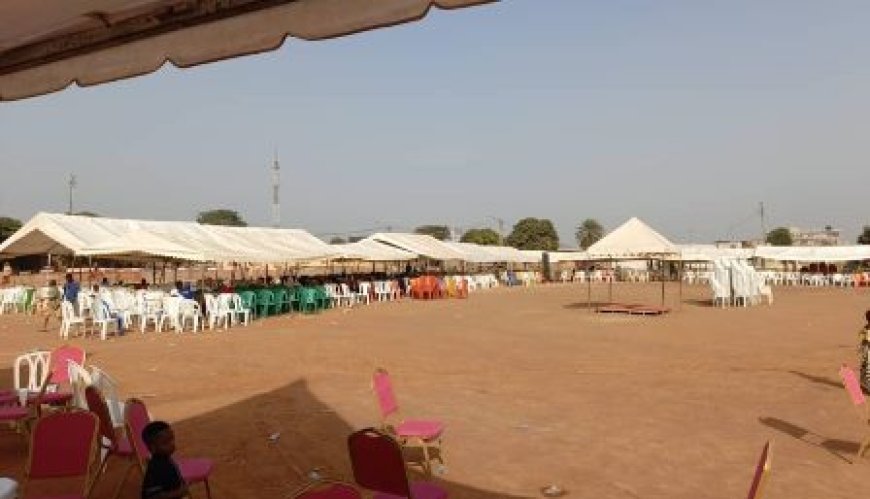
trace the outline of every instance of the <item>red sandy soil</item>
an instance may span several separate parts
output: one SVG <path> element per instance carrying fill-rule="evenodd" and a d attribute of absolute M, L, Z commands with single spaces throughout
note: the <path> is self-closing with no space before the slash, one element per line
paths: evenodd
<path fill-rule="evenodd" d="M 377 365 L 390 369 L 404 414 L 446 420 L 445 458 L 449 469 L 439 480 L 457 498 L 541 497 L 540 488 L 555 483 L 577 498 L 744 498 L 763 442 L 775 439 L 766 499 L 845 498 L 862 494 L 870 472 L 870 460 L 855 457 L 866 431 L 840 384 L 836 371 L 843 360 L 854 364 L 856 339 L 868 301 L 868 290 L 778 288 L 774 305 L 721 310 L 701 302 L 708 294 L 702 286 L 685 289 L 683 305 L 677 304 L 677 285 L 669 285 L 668 304 L 674 311 L 662 317 L 599 316 L 586 309 L 586 285 L 555 285 L 475 293 L 469 300 L 388 303 L 303 317 L 298 315 L 259 321 L 250 327 L 196 334 L 134 334 L 103 342 L 93 338 L 72 340 L 88 350 L 88 362 L 101 366 L 119 381 L 123 396 L 142 396 L 154 416 L 174 423 L 181 455 L 212 457 L 217 464 L 211 481 L 214 498 L 287 498 L 307 470 L 323 466 L 350 477 L 345 441 L 349 431 L 378 423 L 368 376 Z M 0 315 L 0 366 L 9 366 L 19 352 L 61 344 L 55 333 L 38 333 L 34 317 Z M 20 478 L 27 453 L 25 442 L 13 432 L 0 429 L 0 474 Z M 613 298 L 629 303 L 660 304 L 658 284 L 616 284 Z M 97 486 L 94 498 L 109 497 L 123 467 L 116 462 Z M 132 474 L 122 497 L 137 498 L 140 475 Z M 0 369 L 0 386 L 11 386 L 10 368 Z M 606 299 L 606 286 L 593 289 L 593 301 Z M 267 440 L 274 432 L 282 433 L 277 444 Z M 194 487 L 196 497 L 205 497 L 201 488 Z"/>

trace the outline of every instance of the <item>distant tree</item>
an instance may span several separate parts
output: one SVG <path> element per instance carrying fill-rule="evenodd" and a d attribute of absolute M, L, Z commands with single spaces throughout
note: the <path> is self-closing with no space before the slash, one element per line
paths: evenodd
<path fill-rule="evenodd" d="M 861 235 L 857 238 L 857 243 L 861 245 L 866 245 L 870 244 L 870 226 L 864 226 Z"/>
<path fill-rule="evenodd" d="M 365 239 L 366 236 L 351 236 L 348 238 L 348 242 L 350 243 L 354 243 L 362 240 Z"/>
<path fill-rule="evenodd" d="M 766 237 L 766 242 L 771 245 L 776 246 L 791 246 L 793 243 L 793 239 L 791 233 L 787 227 L 778 227 L 769 232 Z"/>
<path fill-rule="evenodd" d="M 450 236 L 450 230 L 447 226 L 441 225 L 424 225 L 416 228 L 414 231 L 416 234 L 420 234 L 432 236 L 436 239 L 443 241 L 447 240 Z"/>
<path fill-rule="evenodd" d="M 499 245 L 501 241 L 501 236 L 495 231 L 489 228 L 477 228 L 473 229 L 470 229 L 463 234 L 461 238 L 461 242 L 473 243 L 481 245 Z"/>
<path fill-rule="evenodd" d="M 74 215 L 78 216 L 93 217 L 99 217 L 102 216 L 94 212 L 88 211 L 81 211 L 73 214 Z"/>
<path fill-rule="evenodd" d="M 604 236 L 604 228 L 596 219 L 588 218 L 583 221 L 578 227 L 575 236 L 579 247 L 584 250 L 588 248 Z"/>
<path fill-rule="evenodd" d="M 247 226 L 247 224 L 236 211 L 227 209 L 216 209 L 204 211 L 199 213 L 196 221 L 201 224 L 213 225 L 234 226 L 242 227 Z"/>
<path fill-rule="evenodd" d="M 530 217 L 520 220 L 515 224 L 511 233 L 506 240 L 507 244 L 519 249 L 532 250 L 548 250 L 550 251 L 558 249 L 559 244 L 558 235 L 552 222 L 548 219 L 539 219 Z"/>
<path fill-rule="evenodd" d="M 21 228 L 22 224 L 20 220 L 8 217 L 0 217 L 0 244 Z"/>
<path fill-rule="evenodd" d="M 330 239 L 329 244 L 342 244 L 347 243 L 345 239 L 339 236 L 334 236 Z"/>

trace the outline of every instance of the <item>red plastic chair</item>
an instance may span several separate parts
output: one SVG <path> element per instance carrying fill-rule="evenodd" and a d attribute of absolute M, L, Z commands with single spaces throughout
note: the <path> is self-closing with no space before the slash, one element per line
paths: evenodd
<path fill-rule="evenodd" d="M 842 364 L 839 373 L 851 401 L 861 419 L 863 424 L 870 424 L 867 400 L 863 393 L 857 376 L 853 369 L 846 364 Z M 870 446 L 870 432 L 861 442 L 858 452 L 858 456 L 862 458 Z"/>
<path fill-rule="evenodd" d="M 762 497 L 762 493 L 766 479 L 770 472 L 771 464 L 771 442 L 768 441 L 763 448 L 761 455 L 757 464 L 748 495 L 748 499 L 759 499 Z"/>
<path fill-rule="evenodd" d="M 125 423 L 128 441 L 132 444 L 132 449 L 138 461 L 143 475 L 146 469 L 147 462 L 150 458 L 150 452 L 142 439 L 142 431 L 151 420 L 144 402 L 138 399 L 132 398 L 125 403 Z M 210 499 L 210 489 L 208 479 L 213 468 L 213 463 L 210 459 L 202 458 L 176 458 L 175 461 L 185 482 L 189 484 L 204 483 L 206 495 Z"/>
<path fill-rule="evenodd" d="M 106 450 L 107 454 L 100 467 L 94 480 L 98 480 L 107 469 L 110 458 L 116 457 L 128 462 L 122 479 L 117 487 L 114 497 L 118 497 L 125 483 L 130 471 L 135 465 L 135 455 L 131 445 L 125 434 L 119 434 L 114 428 L 107 403 L 101 392 L 95 386 L 87 386 L 85 390 L 85 397 L 89 411 L 97 415 L 100 423 L 101 447 Z"/>
<path fill-rule="evenodd" d="M 292 499 L 363 499 L 361 493 L 352 485 L 341 481 L 328 479 L 321 479 L 305 484 L 298 490 L 294 492 Z"/>
<path fill-rule="evenodd" d="M 444 489 L 431 482 L 410 482 L 407 475 L 402 450 L 398 442 L 389 435 L 372 428 L 368 428 L 352 433 L 348 438 L 349 453 L 355 481 L 361 487 L 375 492 L 374 499 L 445 499 L 449 496 Z"/>
<path fill-rule="evenodd" d="M 57 383 L 69 383 L 68 362 L 73 361 L 82 366 L 85 365 L 86 354 L 84 350 L 78 347 L 70 345 L 64 345 L 52 351 L 50 355 L 49 366 L 49 370 L 54 373 L 54 381 Z"/>
<path fill-rule="evenodd" d="M 99 432 L 99 422 L 97 416 L 89 412 L 60 412 L 48 415 L 38 420 L 34 426 L 21 497 L 27 497 L 27 486 L 33 481 L 65 478 L 70 479 L 81 478 L 83 484 L 80 492 L 72 492 L 62 496 L 64 499 L 87 498 L 90 487 L 91 466 L 95 462 Z"/>
<path fill-rule="evenodd" d="M 424 458 L 421 464 L 425 473 L 432 476 L 430 449 L 437 449 L 437 460 L 443 465 L 443 460 L 441 448 L 441 439 L 445 426 L 442 422 L 434 420 L 402 420 L 398 403 L 393 390 L 390 375 L 384 368 L 377 368 L 374 373 L 372 379 L 372 386 L 380 411 L 382 428 L 395 435 L 402 445 L 409 447 L 421 447 Z"/>

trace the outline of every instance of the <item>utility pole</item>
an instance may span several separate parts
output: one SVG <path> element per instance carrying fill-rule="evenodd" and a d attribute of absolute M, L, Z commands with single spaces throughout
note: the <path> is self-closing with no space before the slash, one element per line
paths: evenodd
<path fill-rule="evenodd" d="M 499 241 L 499 245 L 502 246 L 504 245 L 504 221 L 502 218 L 491 216 L 488 217 L 493 220 L 497 223 L 498 227 Z"/>
<path fill-rule="evenodd" d="M 277 228 L 281 226 L 280 213 L 280 203 L 279 199 L 280 181 L 280 167 L 277 155 L 277 149 L 275 151 L 272 169 L 272 186 L 273 190 L 272 195 L 272 221 L 273 227 Z"/>
<path fill-rule="evenodd" d="M 71 215 L 73 214 L 73 191 L 77 186 L 77 180 L 75 174 L 70 174 L 68 181 L 69 194 L 68 201 L 68 214 Z"/>
<path fill-rule="evenodd" d="M 759 203 L 759 211 L 762 233 L 762 243 L 767 239 L 767 234 L 764 205 L 763 201 Z"/>

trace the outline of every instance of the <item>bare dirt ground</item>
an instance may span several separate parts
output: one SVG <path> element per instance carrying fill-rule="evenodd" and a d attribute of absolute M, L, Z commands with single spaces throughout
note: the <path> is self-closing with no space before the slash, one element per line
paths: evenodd
<path fill-rule="evenodd" d="M 377 423 L 377 414 L 368 376 L 377 365 L 391 370 L 404 414 L 442 419 L 449 425 L 444 445 L 448 471 L 440 480 L 457 498 L 540 497 L 540 487 L 556 483 L 578 498 L 744 498 L 759 451 L 766 439 L 774 439 L 773 467 L 767 499 L 846 498 L 861 492 L 870 473 L 870 459 L 858 459 L 855 452 L 866 431 L 840 385 L 836 372 L 843 360 L 854 364 L 856 339 L 868 301 L 868 290 L 778 288 L 773 306 L 720 310 L 701 303 L 708 293 L 702 286 L 685 289 L 683 306 L 663 318 L 596 315 L 585 309 L 586 285 L 553 285 L 476 293 L 468 300 L 388 303 L 303 317 L 295 316 L 259 321 L 250 327 L 200 334 L 138 333 L 104 342 L 94 339 L 72 340 L 88 349 L 88 362 L 103 367 L 121 383 L 122 395 L 143 397 L 154 416 L 174 423 L 182 456 L 210 456 L 217 462 L 211 483 L 214 498 L 286 498 L 306 470 L 322 465 L 350 477 L 345 440 L 350 431 Z M 10 366 L 14 357 L 24 350 L 61 344 L 55 333 L 38 333 L 34 318 L 3 315 L 0 319 L 0 366 Z M 27 452 L 24 441 L 11 431 L 0 430 L 0 475 L 21 476 Z M 659 303 L 658 284 L 617 284 L 613 290 L 616 301 Z M 115 463 L 97 487 L 94 498 L 109 497 L 122 467 Z M 133 474 L 122 497 L 137 497 L 140 476 Z M 11 386 L 10 368 L 0 369 L 0 386 Z M 606 287 L 595 287 L 593 301 L 607 298 Z M 676 285 L 668 285 L 669 303 L 676 308 Z M 282 433 L 277 444 L 267 440 L 274 432 Z"/>

